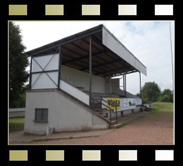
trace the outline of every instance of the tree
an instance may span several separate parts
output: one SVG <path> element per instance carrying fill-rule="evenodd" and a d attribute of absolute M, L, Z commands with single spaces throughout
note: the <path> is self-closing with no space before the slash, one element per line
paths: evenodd
<path fill-rule="evenodd" d="M 141 91 L 142 99 L 145 101 L 149 101 L 153 102 L 158 100 L 157 99 L 160 94 L 160 89 L 158 85 L 154 82 L 146 82 Z"/>
<path fill-rule="evenodd" d="M 26 100 L 26 90 L 30 89 L 29 88 L 29 84 L 25 85 L 24 84 L 20 93 L 19 98 L 20 99 L 16 100 L 16 106 L 22 108 L 26 107 L 25 106 Z"/>
<path fill-rule="evenodd" d="M 158 101 L 165 102 L 173 102 L 173 95 L 170 89 L 165 89 L 162 93 L 158 100 Z"/>
<path fill-rule="evenodd" d="M 163 90 L 162 95 L 168 95 L 168 96 L 172 94 L 170 89 L 164 89 L 164 92 Z"/>
<path fill-rule="evenodd" d="M 25 47 L 22 43 L 22 37 L 20 33 L 20 28 L 13 23 L 14 22 L 9 22 L 9 107 L 18 107 L 18 100 L 20 100 L 24 83 L 27 81 L 29 75 L 25 70 L 29 63 L 28 64 L 28 59 L 26 55 L 24 53 Z"/>
<path fill-rule="evenodd" d="M 140 97 L 140 93 L 137 93 L 136 96 Z"/>

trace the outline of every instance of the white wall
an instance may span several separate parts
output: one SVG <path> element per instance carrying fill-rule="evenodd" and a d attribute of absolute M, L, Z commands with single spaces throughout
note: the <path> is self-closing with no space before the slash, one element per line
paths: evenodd
<path fill-rule="evenodd" d="M 36 72 L 41 71 L 43 70 L 39 67 L 39 65 L 45 70 L 57 70 L 59 65 L 58 64 L 59 56 L 58 52 L 57 54 L 52 54 L 43 56 L 35 57 L 32 59 L 32 72 Z M 48 62 L 48 66 L 47 64 Z"/>
<path fill-rule="evenodd" d="M 108 75 L 105 79 L 105 90 L 107 94 L 110 94 L 112 91 L 111 81 L 111 77 L 109 76 Z"/>
<path fill-rule="evenodd" d="M 60 80 L 60 89 L 61 89 L 72 96 L 76 98 L 87 105 L 89 105 L 89 95 L 82 91 L 69 84 L 62 80 Z"/>
<path fill-rule="evenodd" d="M 111 80 L 112 93 L 114 93 L 118 94 L 119 90 L 120 86 L 119 88 L 120 84 L 119 86 L 119 79 L 111 79 Z"/>
<path fill-rule="evenodd" d="M 76 87 L 81 87 L 85 89 L 83 90 L 89 91 L 89 73 L 85 72 L 72 68 L 65 66 L 62 65 L 61 70 L 61 79 L 62 79 L 67 82 Z M 92 76 L 92 92 L 96 92 L 105 93 L 105 78 L 93 75 Z"/>
<path fill-rule="evenodd" d="M 58 72 L 50 72 L 46 74 L 44 73 L 32 74 L 32 87 L 30 88 L 35 89 L 44 89 L 53 88 L 57 88 L 58 80 Z M 49 74 L 49 78 L 48 76 Z"/>
<path fill-rule="evenodd" d="M 58 80 L 58 72 L 56 71 L 54 72 L 47 72 L 47 74 L 45 73 L 38 73 L 32 74 L 32 79 L 31 88 L 34 89 L 42 89 L 53 88 L 57 88 Z M 35 56 L 32 60 L 32 72 L 42 72 L 44 68 L 44 71 L 54 70 L 58 70 L 58 66 L 59 54 L 50 54 L 52 55 L 48 55 L 36 57 Z"/>
<path fill-rule="evenodd" d="M 89 73 L 72 68 L 65 66 L 62 65 L 61 68 L 61 79 L 62 79 L 67 82 L 76 87 L 80 87 L 84 89 L 83 90 L 89 91 Z M 56 71 L 55 72 L 43 73 L 38 73 L 32 74 L 32 89 L 42 89 L 57 88 L 58 78 L 58 72 Z M 43 68 L 45 72 L 46 71 L 53 70 L 58 70 L 58 65 L 59 55 L 57 54 L 50 54 L 52 55 L 47 55 L 38 57 L 34 57 L 32 60 L 32 72 L 39 72 L 44 71 L 40 68 Z M 105 78 L 93 75 L 92 76 L 92 92 L 106 93 L 105 92 Z M 52 79 L 52 80 L 47 76 L 49 75 Z M 48 62 L 48 66 L 47 64 Z M 55 85 L 54 83 L 55 81 Z"/>
<path fill-rule="evenodd" d="M 70 97 L 62 92 L 55 90 L 41 90 L 43 91 L 37 90 L 33 90 L 26 93 L 26 103 L 25 120 L 24 131 L 27 133 L 40 134 L 44 134 L 46 133 L 46 129 L 49 125 L 49 127 L 54 127 L 56 132 L 57 131 L 69 131 L 87 129 L 108 128 L 108 123 L 94 114 L 83 105 L 74 100 Z M 35 108 L 48 108 L 48 122 L 46 123 L 34 122 L 35 116 Z"/>

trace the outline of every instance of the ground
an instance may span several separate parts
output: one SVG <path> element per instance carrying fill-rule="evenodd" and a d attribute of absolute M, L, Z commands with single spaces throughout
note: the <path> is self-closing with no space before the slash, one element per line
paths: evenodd
<path fill-rule="evenodd" d="M 54 134 L 49 136 L 44 136 L 40 137 L 34 136 L 24 136 L 24 143 L 20 138 L 21 133 L 16 132 L 10 133 L 10 144 L 44 144 L 49 145 L 53 144 L 66 145 L 97 145 L 173 145 L 173 103 L 153 103 L 153 110 L 149 112 L 144 112 L 136 113 L 125 118 L 129 120 L 122 124 L 119 128 L 115 129 L 97 131 L 81 132 L 74 132 Z M 20 142 L 16 141 L 16 137 Z"/>

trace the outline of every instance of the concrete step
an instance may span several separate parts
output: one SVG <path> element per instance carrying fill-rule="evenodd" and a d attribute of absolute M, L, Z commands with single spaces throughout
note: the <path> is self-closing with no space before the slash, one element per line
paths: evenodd
<path fill-rule="evenodd" d="M 97 109 L 93 111 L 96 113 L 101 117 L 107 120 L 108 121 L 110 121 L 108 117 L 108 116 L 103 113 L 102 109 Z"/>
<path fill-rule="evenodd" d="M 118 127 L 120 125 L 118 124 L 113 124 L 109 126 L 111 127 L 109 128 L 113 129 Z"/>
<path fill-rule="evenodd" d="M 102 115 L 104 118 L 108 118 L 108 116 L 104 114 Z"/>
<path fill-rule="evenodd" d="M 103 114 L 101 110 L 95 110 L 94 113 L 95 111 L 98 115 L 103 116 Z"/>
<path fill-rule="evenodd" d="M 102 115 L 104 114 L 101 112 L 97 112 L 97 114 Z"/>
<path fill-rule="evenodd" d="M 115 120 L 111 120 L 111 122 L 110 122 L 110 118 L 106 118 L 110 123 L 112 126 L 112 124 L 116 124 L 118 122 Z"/>
<path fill-rule="evenodd" d="M 92 103 L 93 108 L 101 108 L 101 104 L 99 103 Z"/>
<path fill-rule="evenodd" d="M 102 111 L 107 109 L 106 108 L 104 109 L 96 109 L 98 108 L 92 110 L 99 115 L 101 117 L 107 120 L 110 124 L 111 125 L 109 126 L 114 125 L 118 122 L 115 120 L 111 120 L 110 122 L 109 114 L 107 115 Z"/>
<path fill-rule="evenodd" d="M 97 112 L 101 112 L 103 111 L 99 108 L 94 108 L 93 111 Z"/>
<path fill-rule="evenodd" d="M 101 111 L 108 111 L 107 108 L 103 108 L 99 107 L 101 108 L 93 108 L 94 111 L 100 110 Z"/>
<path fill-rule="evenodd" d="M 111 130 L 113 128 L 117 128 L 119 125 L 116 120 L 112 120 L 114 121 L 111 121 L 110 126 Z"/>
<path fill-rule="evenodd" d="M 118 122 L 115 120 L 113 120 L 109 123 L 111 123 L 111 125 L 116 124 Z"/>

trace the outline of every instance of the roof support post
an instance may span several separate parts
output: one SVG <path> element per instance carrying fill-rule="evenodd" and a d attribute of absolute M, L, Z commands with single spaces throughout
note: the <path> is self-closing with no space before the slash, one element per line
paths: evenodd
<path fill-rule="evenodd" d="M 31 56 L 30 70 L 29 83 L 29 88 L 31 91 L 32 87 L 32 58 L 34 57 Z"/>
<path fill-rule="evenodd" d="M 126 96 L 126 74 L 124 74 L 123 77 L 123 90 L 125 94 L 125 98 Z"/>
<path fill-rule="evenodd" d="M 59 62 L 58 66 L 59 64 L 58 69 L 58 83 L 57 88 L 60 89 L 60 83 L 61 75 L 61 71 L 62 57 L 62 45 L 60 45 L 59 48 Z"/>
<path fill-rule="evenodd" d="M 91 109 L 92 107 L 92 39 L 90 36 L 89 43 L 89 105 Z"/>
<path fill-rule="evenodd" d="M 140 87 L 140 92 L 139 95 L 140 93 L 140 98 L 142 98 L 141 93 L 141 73 L 139 71 L 139 75 Z"/>

